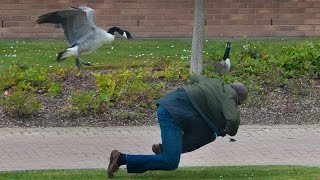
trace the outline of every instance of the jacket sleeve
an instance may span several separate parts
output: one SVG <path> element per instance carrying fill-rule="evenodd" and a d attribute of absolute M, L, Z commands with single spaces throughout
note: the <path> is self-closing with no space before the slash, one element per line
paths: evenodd
<path fill-rule="evenodd" d="M 210 78 L 200 75 L 194 75 L 190 77 L 191 84 L 198 83 L 204 81 L 211 79 Z"/>
<path fill-rule="evenodd" d="M 226 128 L 226 133 L 231 136 L 232 136 L 236 135 L 239 127 L 240 121 L 240 115 L 236 106 L 235 102 L 233 103 L 224 103 L 223 106 L 223 112 L 224 116 L 227 121 Z"/>

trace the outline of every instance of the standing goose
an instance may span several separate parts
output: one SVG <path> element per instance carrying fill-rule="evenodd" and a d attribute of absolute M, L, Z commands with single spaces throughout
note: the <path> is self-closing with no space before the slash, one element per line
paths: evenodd
<path fill-rule="evenodd" d="M 228 72 L 230 69 L 231 64 L 230 61 L 229 56 L 231 48 L 231 43 L 229 42 L 227 42 L 225 52 L 223 57 L 221 61 L 222 62 L 216 62 L 216 61 L 204 63 L 207 64 L 212 64 L 214 66 L 217 73 L 220 74 Z"/>
<path fill-rule="evenodd" d="M 58 53 L 57 60 L 58 61 L 64 60 L 71 56 L 76 56 L 75 63 L 79 69 L 82 65 L 82 64 L 90 66 L 90 63 L 84 61 L 80 59 L 80 54 L 85 53 L 89 53 L 100 47 L 106 43 L 111 43 L 115 38 L 114 33 L 117 32 L 125 38 L 132 39 L 132 37 L 130 33 L 117 27 L 113 27 L 106 31 L 103 29 L 96 26 L 93 21 L 93 16 L 94 10 L 88 7 L 73 7 L 67 10 L 62 10 L 49 13 L 39 16 L 36 22 L 39 24 L 48 23 L 52 23 L 57 25 L 57 28 L 61 23 L 64 33 L 69 48 L 62 52 Z"/>
<path fill-rule="evenodd" d="M 220 63 L 222 65 L 223 65 L 221 70 L 226 72 L 230 70 L 231 63 L 230 62 L 229 56 L 231 48 L 231 42 L 227 42 L 226 45 L 225 53 L 224 54 L 223 58 Z"/>

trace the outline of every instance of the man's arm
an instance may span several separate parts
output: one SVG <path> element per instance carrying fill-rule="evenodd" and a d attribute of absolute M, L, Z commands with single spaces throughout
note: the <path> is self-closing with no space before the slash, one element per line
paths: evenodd
<path fill-rule="evenodd" d="M 236 135 L 239 127 L 240 121 L 240 115 L 237 108 L 235 104 L 224 104 L 223 107 L 223 112 L 224 116 L 227 121 L 227 123 L 225 131 L 228 135 L 232 136 Z"/>
<path fill-rule="evenodd" d="M 228 135 L 232 136 L 236 135 L 239 127 L 240 122 L 240 118 L 235 118 L 237 119 L 233 119 L 227 120 L 227 122 L 226 131 Z"/>

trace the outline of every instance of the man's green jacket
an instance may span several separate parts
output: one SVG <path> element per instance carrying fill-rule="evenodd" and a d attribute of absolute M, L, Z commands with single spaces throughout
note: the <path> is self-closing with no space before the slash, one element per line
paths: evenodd
<path fill-rule="evenodd" d="M 240 116 L 237 107 L 239 104 L 239 98 L 236 92 L 231 86 L 227 84 L 223 84 L 220 80 L 216 79 L 208 78 L 204 76 L 199 75 L 195 75 L 191 77 L 191 85 L 184 87 L 184 88 L 187 93 L 190 100 L 202 117 L 208 124 L 213 130 L 217 130 L 221 134 L 226 133 L 232 136 L 236 135 L 239 127 L 240 121 Z"/>

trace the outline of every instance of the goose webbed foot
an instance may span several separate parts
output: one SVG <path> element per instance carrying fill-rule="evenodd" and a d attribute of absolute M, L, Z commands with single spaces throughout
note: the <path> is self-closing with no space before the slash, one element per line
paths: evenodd
<path fill-rule="evenodd" d="M 81 60 L 78 58 L 76 58 L 75 63 L 76 66 L 80 69 L 82 67 Z"/>
<path fill-rule="evenodd" d="M 81 61 L 82 63 L 83 64 L 87 66 L 93 66 L 88 62 Z"/>
<path fill-rule="evenodd" d="M 86 62 L 77 57 L 76 56 L 75 64 L 79 69 L 83 66 L 81 65 L 92 66 L 89 62 Z"/>

